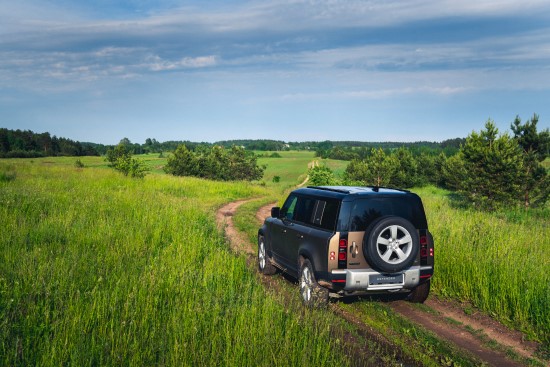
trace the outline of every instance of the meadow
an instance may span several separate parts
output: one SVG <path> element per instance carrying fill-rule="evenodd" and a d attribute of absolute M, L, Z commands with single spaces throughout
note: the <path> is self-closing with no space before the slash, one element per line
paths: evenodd
<path fill-rule="evenodd" d="M 521 208 L 495 212 L 485 212 L 463 208 L 457 205 L 450 192 L 432 187 L 413 190 L 423 198 L 430 229 L 434 236 L 436 245 L 436 275 L 433 279 L 433 288 L 438 295 L 466 302 L 482 310 L 510 327 L 523 331 L 531 338 L 543 342 L 546 353 L 550 352 L 550 269 L 550 207 L 528 210 Z"/>
<path fill-rule="evenodd" d="M 349 365 L 350 355 L 329 333 L 338 321 L 330 312 L 301 310 L 297 295 L 292 306 L 275 296 L 261 285 L 254 270 L 247 267 L 245 259 L 231 252 L 214 219 L 215 210 L 225 203 L 244 198 L 258 198 L 245 206 L 234 219 L 254 243 L 257 229 L 254 217 L 256 208 L 266 203 L 284 200 L 286 193 L 306 177 L 307 164 L 314 159 L 313 152 L 281 152 L 282 158 L 259 158 L 258 163 L 266 166 L 263 181 L 254 183 L 225 183 L 164 175 L 161 168 L 167 159 L 152 154 L 140 157 L 152 170 L 144 179 L 127 178 L 109 168 L 101 157 L 81 157 L 84 168 L 75 168 L 76 158 L 0 159 L 0 364 L 5 365 L 252 365 Z M 432 284 L 434 293 L 482 310 L 511 327 L 524 331 L 530 338 L 541 341 L 547 351 L 550 343 L 550 229 L 548 208 L 530 211 L 516 210 L 494 213 L 480 212 L 459 207 L 450 192 L 431 187 L 412 190 L 422 197 L 436 244 L 436 272 Z M 365 304 L 353 307 L 366 307 L 375 327 L 377 312 L 381 320 L 388 309 L 382 305 Z M 333 171 L 342 172 L 348 162 L 323 160 Z M 374 348 L 374 354 L 384 360 L 383 352 Z"/>
<path fill-rule="evenodd" d="M 221 204 L 241 198 L 266 196 L 266 187 L 241 183 L 223 183 L 153 174 L 141 180 L 127 178 L 112 170 L 103 168 L 100 158 L 84 158 L 85 168 L 74 168 L 74 158 L 25 160 L 0 160 L 0 224 L 0 365 L 16 366 L 103 365 L 176 365 L 186 366 L 285 365 L 349 365 L 349 358 L 329 335 L 329 323 L 315 316 L 316 311 L 292 314 L 257 281 L 257 274 L 247 267 L 245 259 L 232 253 L 215 222 L 214 212 Z"/>

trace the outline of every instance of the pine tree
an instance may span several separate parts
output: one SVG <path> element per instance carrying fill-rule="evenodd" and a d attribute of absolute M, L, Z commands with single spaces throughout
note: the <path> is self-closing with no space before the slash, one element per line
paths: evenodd
<path fill-rule="evenodd" d="M 542 205 L 547 201 L 550 194 L 550 180 L 545 168 L 540 164 L 549 156 L 550 142 L 550 134 L 547 128 L 539 133 L 537 131 L 538 115 L 534 114 L 532 118 L 524 124 L 521 124 L 521 119 L 517 115 L 511 126 L 515 139 L 521 147 L 523 151 L 523 159 L 524 177 L 522 186 L 525 208 L 534 205 Z"/>
<path fill-rule="evenodd" d="M 186 146 L 182 144 L 178 146 L 173 155 L 169 156 L 166 166 L 164 167 L 164 171 L 167 173 L 178 176 L 194 176 L 198 175 L 199 167 L 197 159 L 193 153 L 188 150 Z"/>
<path fill-rule="evenodd" d="M 521 195 L 523 172 L 523 159 L 522 152 L 516 141 L 507 134 L 498 136 L 498 130 L 492 120 L 488 120 L 484 129 L 480 133 L 472 132 L 467 138 L 465 143 L 460 150 L 464 164 L 464 181 L 457 183 L 461 193 L 475 205 L 486 208 L 494 208 L 500 205 L 510 205 L 517 204 Z"/>

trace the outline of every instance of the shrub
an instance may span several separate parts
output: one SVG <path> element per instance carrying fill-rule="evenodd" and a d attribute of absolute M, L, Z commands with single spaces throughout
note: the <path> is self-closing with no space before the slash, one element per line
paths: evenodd
<path fill-rule="evenodd" d="M 192 176 L 222 181 L 243 180 L 250 181 L 262 179 L 265 168 L 257 166 L 257 160 L 255 154 L 248 154 L 243 148 L 235 146 L 228 150 L 220 146 L 215 146 L 208 150 L 203 150 L 196 152 L 191 151 L 184 145 L 179 145 L 174 154 L 169 157 L 164 170 L 168 173 L 178 176 Z"/>
<path fill-rule="evenodd" d="M 76 163 L 74 164 L 76 168 L 84 168 L 85 166 L 80 159 L 78 159 L 74 162 Z"/>
<path fill-rule="evenodd" d="M 338 184 L 337 180 L 333 173 L 331 169 L 325 166 L 315 166 L 310 168 L 308 173 L 309 175 L 309 182 L 313 185 L 317 186 L 328 185 L 334 185 Z"/>
<path fill-rule="evenodd" d="M 142 161 L 132 157 L 132 155 L 125 144 L 120 143 L 113 149 L 108 149 L 105 160 L 111 162 L 110 166 L 117 170 L 121 172 L 126 176 L 130 175 L 129 176 L 133 178 L 142 178 L 146 175 L 149 170 Z"/>

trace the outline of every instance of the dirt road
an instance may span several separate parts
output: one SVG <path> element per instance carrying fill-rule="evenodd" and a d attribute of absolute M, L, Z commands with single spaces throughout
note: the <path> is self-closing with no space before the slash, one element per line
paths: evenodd
<path fill-rule="evenodd" d="M 466 315 L 461 305 L 455 303 L 439 300 L 433 296 L 424 304 L 428 307 L 424 310 L 404 301 L 393 301 L 388 304 L 396 312 L 413 322 L 434 333 L 440 338 L 445 339 L 464 351 L 491 366 L 522 366 L 522 364 L 511 360 L 506 356 L 505 349 L 511 350 L 522 357 L 535 359 L 536 343 L 525 342 L 522 334 L 509 329 L 487 316 L 477 313 Z M 246 254 L 249 265 L 256 267 L 255 244 L 251 244 L 233 225 L 232 217 L 240 206 L 247 200 L 230 203 L 219 209 L 217 215 L 218 224 L 225 229 L 225 233 L 234 252 Z M 363 336 L 391 348 L 391 341 L 375 331 L 358 317 L 344 310 L 336 303 L 331 304 L 331 310 L 344 318 L 359 329 Z M 271 207 L 277 203 L 271 203 L 260 208 L 255 215 L 259 226 L 270 213 Z M 484 339 L 501 346 L 496 349 L 491 349 L 485 346 Z M 276 286 L 271 282 L 266 280 L 265 285 Z"/>

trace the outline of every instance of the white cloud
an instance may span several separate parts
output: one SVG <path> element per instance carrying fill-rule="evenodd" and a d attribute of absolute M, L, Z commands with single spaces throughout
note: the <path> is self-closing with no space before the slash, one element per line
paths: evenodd
<path fill-rule="evenodd" d="M 208 67 L 216 65 L 216 57 L 212 55 L 208 56 L 192 57 L 185 57 L 179 60 L 175 61 L 164 60 L 158 56 L 155 55 L 148 58 L 147 63 L 149 63 L 149 69 L 153 71 L 169 71 L 185 69 L 194 68 L 201 68 Z"/>

